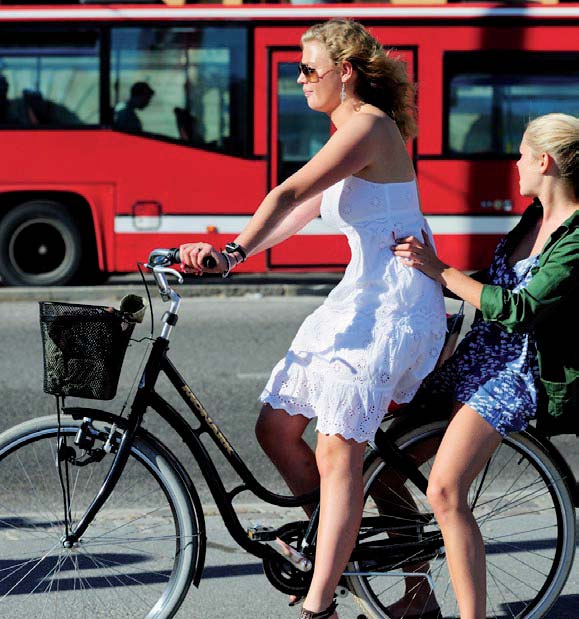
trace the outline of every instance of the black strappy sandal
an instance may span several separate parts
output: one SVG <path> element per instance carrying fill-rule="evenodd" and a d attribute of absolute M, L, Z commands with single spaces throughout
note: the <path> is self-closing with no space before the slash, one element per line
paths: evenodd
<path fill-rule="evenodd" d="M 299 619 L 327 619 L 336 611 L 337 603 L 333 600 L 329 607 L 322 611 L 316 613 L 309 611 L 302 607 Z"/>

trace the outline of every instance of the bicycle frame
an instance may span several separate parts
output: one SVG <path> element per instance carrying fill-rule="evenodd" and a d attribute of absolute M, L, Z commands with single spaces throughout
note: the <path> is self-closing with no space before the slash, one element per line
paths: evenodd
<path fill-rule="evenodd" d="M 127 463 L 131 446 L 138 432 L 147 408 L 151 408 L 169 424 L 183 440 L 195 459 L 207 483 L 227 529 L 234 539 L 242 548 L 258 558 L 274 556 L 275 552 L 265 543 L 252 540 L 243 527 L 233 506 L 233 499 L 242 492 L 249 491 L 262 500 L 270 504 L 282 507 L 299 507 L 319 501 L 319 490 L 296 497 L 277 494 L 264 487 L 255 477 L 218 426 L 211 418 L 192 390 L 167 356 L 170 332 L 176 321 L 180 298 L 169 288 L 163 295 L 173 299 L 172 308 L 162 317 L 165 325 L 161 334 L 155 341 L 150 353 L 126 423 L 126 427 L 109 471 L 97 495 L 65 542 L 73 544 L 81 538 L 114 489 Z M 386 461 L 397 467 L 425 494 L 427 481 L 411 459 L 400 452 L 384 431 L 379 430 L 371 447 Z M 214 463 L 200 438 L 206 432 L 243 482 L 228 492 L 225 488 Z M 154 390 L 160 373 L 166 376 L 200 424 L 195 430 L 187 420 Z M 386 548 L 382 545 L 378 548 L 359 544 L 352 555 L 352 560 L 366 559 L 383 554 Z M 309 522 L 303 521 L 307 529 L 302 546 L 302 550 L 314 543 L 317 531 L 317 510 Z M 362 526 L 380 525 L 387 529 L 388 516 L 363 518 Z M 82 413 L 82 408 L 69 409 L 77 416 Z"/>

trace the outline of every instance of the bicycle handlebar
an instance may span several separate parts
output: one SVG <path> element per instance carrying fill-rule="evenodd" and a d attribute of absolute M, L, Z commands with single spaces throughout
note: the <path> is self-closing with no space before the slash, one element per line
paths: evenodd
<path fill-rule="evenodd" d="M 173 248 L 169 249 L 157 249 L 152 251 L 147 262 L 151 266 L 160 266 L 165 267 L 181 263 L 180 257 L 179 248 Z M 216 260 L 211 256 L 206 256 L 203 260 L 203 266 L 207 268 L 214 268 L 217 264 Z"/>

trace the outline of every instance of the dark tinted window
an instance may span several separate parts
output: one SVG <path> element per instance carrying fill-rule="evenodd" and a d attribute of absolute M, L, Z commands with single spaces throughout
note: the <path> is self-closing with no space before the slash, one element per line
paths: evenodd
<path fill-rule="evenodd" d="M 0 124 L 5 126 L 46 127 L 92 125 L 99 123 L 99 42 L 96 33 L 78 31 L 74 33 L 58 32 L 12 32 L 0 33 Z"/>
<path fill-rule="evenodd" d="M 201 26 L 177 28 L 122 28 L 114 31 L 112 37 L 111 72 L 112 100 L 116 129 L 154 134 L 182 141 L 196 147 L 239 154 L 247 153 L 247 43 L 246 30 L 240 27 L 218 28 Z M 140 91 L 144 96 L 132 97 L 134 90 Z"/>
<path fill-rule="evenodd" d="M 446 152 L 460 154 L 492 154 L 505 155 L 516 154 L 524 128 L 530 119 L 551 112 L 562 112 L 579 116 L 579 54 L 525 53 L 496 53 L 450 53 L 445 56 L 445 72 L 447 91 L 447 115 Z"/>

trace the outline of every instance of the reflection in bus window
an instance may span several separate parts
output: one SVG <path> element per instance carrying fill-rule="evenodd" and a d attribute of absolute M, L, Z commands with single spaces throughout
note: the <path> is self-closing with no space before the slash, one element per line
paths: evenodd
<path fill-rule="evenodd" d="M 22 38 L 17 42 L 0 44 L 0 124 L 30 127 L 45 127 L 95 125 L 99 123 L 99 98 L 98 43 L 94 39 L 84 44 L 77 39 L 73 44 L 66 43 L 66 37 L 61 36 L 61 42 L 57 45 L 48 44 L 38 45 L 34 37 Z"/>
<path fill-rule="evenodd" d="M 565 54 L 555 60 L 552 54 L 533 54 L 523 62 L 519 57 L 516 70 L 511 70 L 510 63 L 503 58 L 502 63 L 495 63 L 493 69 L 483 66 L 480 54 L 461 54 L 460 67 L 457 71 L 452 58 L 447 60 L 448 116 L 447 150 L 451 153 L 474 154 L 516 154 L 524 128 L 530 119 L 551 112 L 561 112 L 577 116 L 579 112 L 579 55 Z M 470 70 L 465 69 L 469 64 L 468 56 L 473 56 Z"/>
<path fill-rule="evenodd" d="M 246 30 L 242 28 L 214 28 L 201 26 L 186 28 L 122 28 L 114 30 L 112 36 L 111 74 L 112 106 L 116 109 L 130 98 L 130 89 L 136 83 L 146 83 L 156 92 L 149 104 L 138 112 L 143 132 L 179 140 L 194 146 L 236 154 L 245 154 L 247 150 L 247 124 L 246 120 L 247 98 Z"/>
<path fill-rule="evenodd" d="M 278 82 L 278 102 L 279 130 L 278 183 L 289 177 L 313 157 L 329 138 L 330 132 L 330 122 L 328 117 L 322 114 L 312 113 L 308 106 L 301 87 L 297 82 L 296 62 L 288 63 L 279 63 Z"/>

